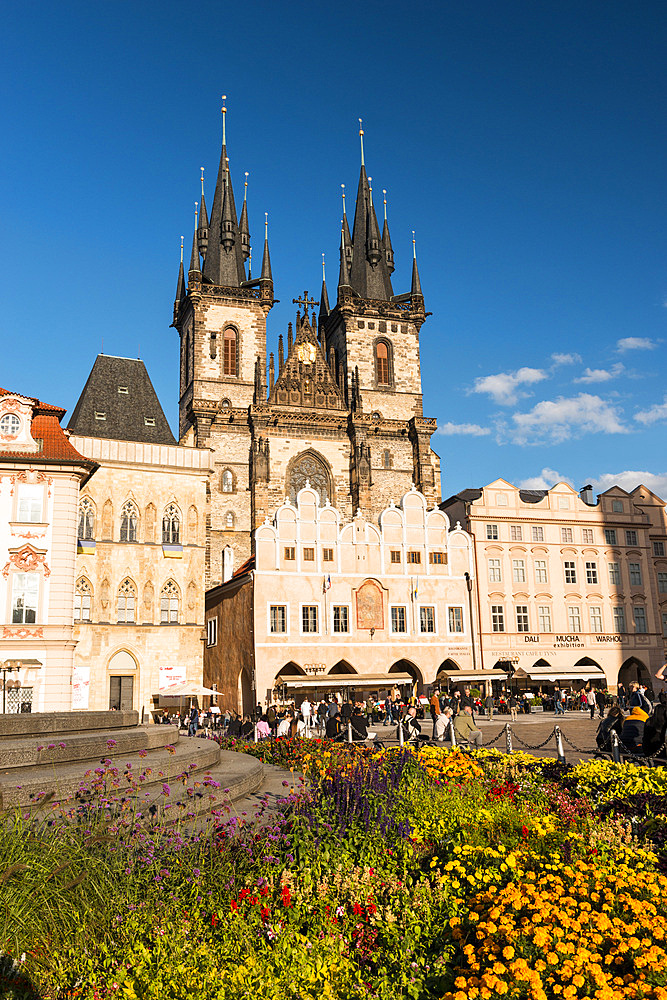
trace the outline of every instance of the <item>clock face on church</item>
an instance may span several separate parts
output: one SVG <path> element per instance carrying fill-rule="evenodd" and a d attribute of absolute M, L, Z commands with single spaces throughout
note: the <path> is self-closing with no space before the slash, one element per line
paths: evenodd
<path fill-rule="evenodd" d="M 297 359 L 303 363 L 313 363 L 316 355 L 316 349 L 314 345 L 305 342 L 298 345 L 297 350 Z"/>

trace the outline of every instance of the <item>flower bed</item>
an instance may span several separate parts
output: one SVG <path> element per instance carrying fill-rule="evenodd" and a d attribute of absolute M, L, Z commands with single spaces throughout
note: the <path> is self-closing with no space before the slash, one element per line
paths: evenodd
<path fill-rule="evenodd" d="M 265 826 L 247 825 L 230 809 L 201 832 L 170 822 L 172 813 L 158 810 L 148 824 L 109 794 L 108 767 L 101 768 L 86 799 L 63 824 L 56 817 L 40 826 L 17 818 L 0 832 L 0 883 L 3 893 L 2 950 L 17 959 L 25 952 L 23 988 L 7 975 L 2 996 L 25 997 L 29 978 L 39 997 L 90 1000 L 121 998 L 273 1000 L 426 998 L 539 1000 L 575 997 L 667 1000 L 667 784 L 664 771 L 595 762 L 562 769 L 549 760 L 483 750 L 471 754 L 428 747 L 418 753 L 408 748 L 373 752 L 367 748 L 300 739 L 225 745 L 287 768 L 284 812 Z M 308 779 L 296 793 L 289 769 Z M 184 794 L 190 809 L 194 791 L 183 774 Z"/>

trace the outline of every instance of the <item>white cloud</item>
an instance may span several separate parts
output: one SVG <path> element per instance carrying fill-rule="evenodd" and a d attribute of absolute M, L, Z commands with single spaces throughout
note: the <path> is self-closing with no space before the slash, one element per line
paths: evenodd
<path fill-rule="evenodd" d="M 546 373 L 540 369 L 523 367 L 514 372 L 500 373 L 477 378 L 471 392 L 487 394 L 491 396 L 497 404 L 506 405 L 514 405 L 518 400 L 530 394 L 520 390 L 521 386 L 533 385 L 547 378 Z"/>
<path fill-rule="evenodd" d="M 619 376 L 624 370 L 623 364 L 619 362 L 608 369 L 592 369 L 588 367 L 585 369 L 583 375 L 574 379 L 574 383 L 583 383 L 587 384 L 605 382 L 613 379 Z"/>
<path fill-rule="evenodd" d="M 445 423 L 438 427 L 438 433 L 445 435 L 458 435 L 481 436 L 485 436 L 491 433 L 490 429 L 479 425 L 470 423 L 456 424 L 450 421 Z"/>
<path fill-rule="evenodd" d="M 576 353 L 552 353 L 551 359 L 555 365 L 568 365 L 577 363 L 581 363 L 582 359 L 580 355 Z"/>
<path fill-rule="evenodd" d="M 617 349 L 620 353 L 630 350 L 653 350 L 658 345 L 649 338 L 635 337 L 621 338 L 617 342 Z"/>
<path fill-rule="evenodd" d="M 525 479 L 519 483 L 519 488 L 530 490 L 543 490 L 552 488 L 557 483 L 564 482 L 573 485 L 572 480 L 556 471 L 545 466 L 539 475 Z"/>
<path fill-rule="evenodd" d="M 662 404 L 655 404 L 648 409 L 643 411 L 639 411 L 634 414 L 634 419 L 639 422 L 645 425 L 649 425 L 665 419 L 667 419 L 667 394 Z"/>
<path fill-rule="evenodd" d="M 622 423 L 617 407 L 596 395 L 582 393 L 577 396 L 568 398 L 560 397 L 555 400 L 543 400 L 526 413 L 513 413 L 512 418 L 514 425 L 513 437 L 516 443 L 521 444 L 558 443 L 590 433 L 600 432 L 607 433 L 626 433 L 627 429 Z"/>
<path fill-rule="evenodd" d="M 657 474 L 645 471 L 624 471 L 616 473 L 606 473 L 591 481 L 597 492 L 603 492 L 614 486 L 619 486 L 628 492 L 633 491 L 640 484 L 644 485 L 662 498 L 667 498 L 667 473 Z"/>

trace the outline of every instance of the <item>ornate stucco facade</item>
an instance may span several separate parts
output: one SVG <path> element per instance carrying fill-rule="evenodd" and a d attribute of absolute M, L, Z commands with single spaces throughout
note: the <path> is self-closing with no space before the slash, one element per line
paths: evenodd
<path fill-rule="evenodd" d="M 414 488 L 382 511 L 378 519 L 365 518 L 360 511 L 350 520 L 328 502 L 322 504 L 317 491 L 308 485 L 299 491 L 294 503 L 286 499 L 255 533 L 255 555 L 229 581 L 208 591 L 206 598 L 207 643 L 204 670 L 205 684 L 218 686 L 223 706 L 245 712 L 257 699 L 264 703 L 279 698 L 320 697 L 339 690 L 379 694 L 397 683 L 420 693 L 447 670 L 470 671 L 479 661 L 474 604 L 469 598 L 474 582 L 473 539 L 438 509 L 428 509 L 425 497 Z"/>
<path fill-rule="evenodd" d="M 60 424 L 66 410 L 31 398 L 0 389 L 0 611 L 1 617 L 0 662 L 7 670 L 2 697 L 6 711 L 67 711 L 73 706 L 72 672 L 76 642 L 73 626 L 73 612 L 79 484 L 85 484 L 96 467 L 94 460 L 88 460 L 72 446 Z"/>
<path fill-rule="evenodd" d="M 638 679 L 656 688 L 655 673 L 663 662 L 664 650 L 656 581 L 662 556 L 655 556 L 654 542 L 664 538 L 664 503 L 640 486 L 631 494 L 615 486 L 595 499 L 589 486 L 579 494 L 564 482 L 544 491 L 520 490 L 500 478 L 482 489 L 466 490 L 442 503 L 442 509 L 465 526 L 474 538 L 483 666 L 489 668 L 514 660 L 518 675 L 538 683 L 599 681 L 615 691 L 618 684 Z M 649 507 L 655 512 L 653 525 L 646 511 Z"/>

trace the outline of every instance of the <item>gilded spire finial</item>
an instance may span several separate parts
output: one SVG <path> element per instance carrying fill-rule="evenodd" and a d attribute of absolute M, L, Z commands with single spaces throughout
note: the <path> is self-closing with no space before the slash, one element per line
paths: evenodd
<path fill-rule="evenodd" d="M 413 259 L 416 259 L 416 248 L 415 231 L 412 231 L 413 254 Z"/>
<path fill-rule="evenodd" d="M 325 255 L 326 254 L 322 253 L 322 265 L 323 281 L 325 281 Z"/>
<path fill-rule="evenodd" d="M 265 212 L 265 241 L 269 240 L 268 239 L 268 212 Z"/>
<path fill-rule="evenodd" d="M 372 177 L 368 177 L 369 189 L 369 194 L 371 208 L 373 205 L 372 182 Z"/>
<path fill-rule="evenodd" d="M 180 261 L 182 265 L 183 262 L 183 256 L 184 238 L 185 237 L 181 236 L 180 257 Z"/>
<path fill-rule="evenodd" d="M 248 180 L 249 172 L 246 171 L 245 174 L 244 196 L 244 202 L 248 201 L 247 200 L 247 196 Z"/>
<path fill-rule="evenodd" d="M 221 110 L 222 114 L 222 142 L 223 146 L 226 146 L 226 116 L 227 110 L 225 105 L 226 99 L 226 95 L 222 95 L 222 102 L 223 102 Z"/>
<path fill-rule="evenodd" d="M 387 200 L 386 196 L 387 192 L 386 189 L 383 189 L 383 193 L 384 213 L 384 221 L 387 222 Z"/>
<path fill-rule="evenodd" d="M 364 137 L 363 123 L 361 118 L 359 118 L 359 131 L 361 151 L 361 165 L 363 166 L 365 165 L 364 154 L 364 148 L 363 135 Z"/>
<path fill-rule="evenodd" d="M 195 201 L 194 206 L 194 227 L 195 231 L 197 230 L 198 226 L 198 203 L 199 202 Z"/>
<path fill-rule="evenodd" d="M 205 168 L 202 166 L 201 168 L 200 166 L 201 174 L 201 184 L 202 200 L 204 196 L 204 172 Z"/>
<path fill-rule="evenodd" d="M 345 184 L 341 184 L 342 194 L 342 199 L 343 215 L 344 219 L 346 215 L 346 204 L 345 197 L 346 199 L 345 190 Z"/>

